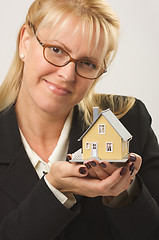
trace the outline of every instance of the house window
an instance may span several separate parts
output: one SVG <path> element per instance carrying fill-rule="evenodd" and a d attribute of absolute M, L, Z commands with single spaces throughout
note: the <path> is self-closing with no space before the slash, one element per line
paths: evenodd
<path fill-rule="evenodd" d="M 113 143 L 111 142 L 106 142 L 106 152 L 113 152 Z"/>
<path fill-rule="evenodd" d="M 91 143 L 87 142 L 85 144 L 85 149 L 90 149 L 90 144 Z"/>
<path fill-rule="evenodd" d="M 105 134 L 105 124 L 99 124 L 98 127 L 98 133 L 101 134 Z"/>

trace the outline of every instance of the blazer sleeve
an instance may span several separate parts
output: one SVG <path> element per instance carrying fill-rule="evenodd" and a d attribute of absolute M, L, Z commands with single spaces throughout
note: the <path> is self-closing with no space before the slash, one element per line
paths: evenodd
<path fill-rule="evenodd" d="M 72 209 L 68 209 L 61 204 L 53 194 L 46 184 L 44 178 L 39 181 L 33 189 L 31 193 L 24 199 L 16 209 L 12 211 L 5 217 L 1 223 L 0 228 L 0 240 L 32 240 L 39 239 L 37 240 L 52 239 L 56 239 L 57 236 L 61 234 L 64 229 L 69 223 L 69 222 L 73 220 L 79 212 L 79 207 L 77 203 Z"/>

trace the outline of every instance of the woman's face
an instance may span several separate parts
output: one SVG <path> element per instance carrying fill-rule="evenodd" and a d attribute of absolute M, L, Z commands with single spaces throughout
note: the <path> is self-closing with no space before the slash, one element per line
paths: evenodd
<path fill-rule="evenodd" d="M 47 62 L 43 56 L 43 47 L 39 43 L 34 35 L 30 36 L 24 27 L 21 34 L 20 53 L 24 55 L 24 67 L 22 83 L 18 101 L 25 101 L 28 105 L 31 104 L 50 114 L 67 114 L 71 109 L 74 106 L 81 101 L 92 85 L 95 80 L 89 80 L 79 76 L 75 71 L 75 63 L 71 62 L 63 67 L 57 67 Z M 73 18 L 67 26 L 62 29 L 62 31 L 57 34 L 53 34 L 58 30 L 58 26 L 54 27 L 53 32 L 49 27 L 41 28 L 38 33 L 38 37 L 42 43 L 59 47 L 68 52 L 72 58 L 77 59 L 85 58 L 90 59 L 95 59 L 95 63 L 98 63 L 102 64 L 103 56 L 103 44 L 102 34 L 96 50 L 93 54 L 89 55 L 94 49 L 94 40 L 91 41 L 90 48 L 88 52 L 88 42 L 89 37 L 87 33 L 82 34 L 82 25 L 74 34 L 73 30 L 78 23 L 76 18 Z"/>

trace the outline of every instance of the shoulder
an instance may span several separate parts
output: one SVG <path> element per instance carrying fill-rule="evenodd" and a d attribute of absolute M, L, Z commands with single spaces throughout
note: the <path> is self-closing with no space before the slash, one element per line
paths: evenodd
<path fill-rule="evenodd" d="M 145 105 L 141 100 L 137 99 L 135 99 L 135 103 L 134 104 L 131 108 L 120 120 L 122 123 L 127 129 L 131 134 L 133 137 L 130 146 L 130 150 L 133 152 L 135 152 L 142 156 L 142 155 L 148 136 L 151 129 L 151 124 L 152 120 L 150 115 Z"/>
<path fill-rule="evenodd" d="M 98 94 L 96 97 L 97 97 L 100 103 L 100 108 L 103 110 L 110 108 L 119 119 L 132 135 L 134 135 L 142 134 L 143 137 L 147 132 L 151 125 L 151 117 L 144 103 L 139 99 L 132 97 L 127 96 L 115 95 Z"/>
<path fill-rule="evenodd" d="M 5 124 L 5 125 L 8 124 L 10 122 L 16 121 L 15 109 L 14 105 L 11 105 L 11 106 L 0 112 L 0 127 L 4 126 L 2 125 Z"/>
<path fill-rule="evenodd" d="M 119 118 L 123 117 L 134 105 L 136 101 L 136 99 L 134 97 L 118 95 L 106 94 L 95 94 L 94 97 L 95 101 L 101 110 L 106 110 L 104 109 L 110 108 L 113 113 Z"/>
<path fill-rule="evenodd" d="M 100 108 L 103 110 L 110 108 L 119 119 L 126 118 L 130 115 L 135 117 L 135 116 L 139 115 L 142 117 L 146 117 L 147 120 L 151 120 L 151 118 L 145 105 L 141 100 L 130 96 L 114 95 L 100 94 L 96 94 L 96 98 L 99 103 Z"/>
<path fill-rule="evenodd" d="M 150 115 L 144 103 L 140 100 L 136 98 L 134 103 L 132 107 L 129 110 L 121 119 L 121 121 L 123 121 L 130 120 L 131 118 L 131 122 L 138 122 L 138 124 L 146 125 L 150 125 L 152 120 Z"/>
<path fill-rule="evenodd" d="M 0 112 L 0 141 L 1 145 L 0 148 L 1 148 L 3 144 L 7 143 L 9 146 L 9 142 L 11 142 L 11 138 L 20 136 L 19 135 L 19 130 L 16 116 L 15 109 L 14 105 L 9 108 L 5 109 L 4 111 Z"/>

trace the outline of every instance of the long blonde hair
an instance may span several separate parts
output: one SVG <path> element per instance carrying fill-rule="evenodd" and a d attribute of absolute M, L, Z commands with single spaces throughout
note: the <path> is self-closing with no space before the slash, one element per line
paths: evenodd
<path fill-rule="evenodd" d="M 83 33 L 89 30 L 90 42 L 95 28 L 96 36 L 96 47 L 99 40 L 101 28 L 103 30 L 105 37 L 105 45 L 103 51 L 105 51 L 105 55 L 104 64 L 109 65 L 113 59 L 116 53 L 118 45 L 118 41 L 119 29 L 120 26 L 118 17 L 116 15 L 105 1 L 106 0 L 39 0 L 35 0 L 29 9 L 28 13 L 26 17 L 25 25 L 31 30 L 31 25 L 33 25 L 37 32 L 41 27 L 51 23 L 53 28 L 57 24 L 62 17 L 67 16 L 60 27 L 59 31 L 69 23 L 70 18 L 75 16 L 79 17 L 83 25 Z M 15 55 L 13 61 L 4 81 L 1 86 L 0 91 L 0 111 L 15 103 L 20 89 L 23 73 L 23 62 L 19 57 L 20 29 L 17 40 L 17 46 Z M 92 120 L 92 110 L 93 106 L 99 105 L 100 107 L 100 102 L 103 101 L 103 96 L 94 93 L 94 87 L 98 80 L 98 79 L 95 80 L 90 90 L 84 98 L 79 104 L 79 107 L 82 112 L 84 112 L 84 116 L 86 124 L 90 124 Z M 120 116 L 126 112 L 134 104 L 134 99 L 130 98 L 125 99 L 121 97 L 117 100 L 122 104 L 118 104 L 118 109 L 111 107 L 118 116 Z M 114 106 L 115 103 L 113 95 L 112 97 L 105 95 L 104 100 L 110 103 L 110 106 Z"/>

